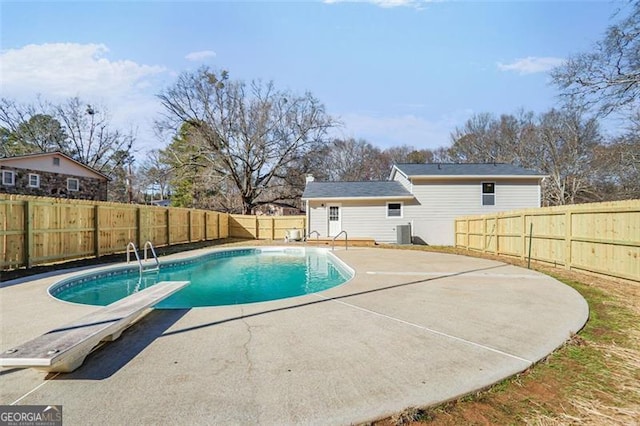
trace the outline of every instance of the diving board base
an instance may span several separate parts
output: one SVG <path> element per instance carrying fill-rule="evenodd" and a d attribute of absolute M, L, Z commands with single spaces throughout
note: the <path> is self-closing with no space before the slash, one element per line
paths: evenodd
<path fill-rule="evenodd" d="M 115 302 L 62 327 L 50 331 L 43 335 L 0 354 L 0 367 L 33 368 L 49 372 L 69 372 L 73 371 L 82 365 L 85 359 L 101 342 L 112 341 L 120 337 L 124 330 L 150 311 L 153 306 L 180 290 L 189 284 L 189 281 L 170 281 L 159 283 Z"/>

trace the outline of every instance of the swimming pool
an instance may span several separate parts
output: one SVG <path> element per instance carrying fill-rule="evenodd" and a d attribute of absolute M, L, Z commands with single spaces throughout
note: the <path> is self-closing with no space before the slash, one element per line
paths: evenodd
<path fill-rule="evenodd" d="M 191 281 L 190 285 L 158 304 L 157 308 L 173 309 L 250 303 L 280 299 L 318 292 L 344 283 L 353 276 L 353 271 L 326 249 L 273 247 L 222 250 L 196 257 L 161 264 L 160 271 L 143 273 L 141 278 L 137 265 L 117 268 L 70 278 L 52 285 L 49 289 L 49 294 L 58 299 L 75 303 L 104 306 L 133 293 L 162 281 Z"/>

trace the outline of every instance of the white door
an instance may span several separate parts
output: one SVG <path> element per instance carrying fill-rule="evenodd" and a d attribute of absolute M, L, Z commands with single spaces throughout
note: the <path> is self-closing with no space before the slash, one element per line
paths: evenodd
<path fill-rule="evenodd" d="M 333 237 L 337 235 L 341 230 L 341 216 L 340 205 L 327 205 L 328 213 L 328 236 Z"/>

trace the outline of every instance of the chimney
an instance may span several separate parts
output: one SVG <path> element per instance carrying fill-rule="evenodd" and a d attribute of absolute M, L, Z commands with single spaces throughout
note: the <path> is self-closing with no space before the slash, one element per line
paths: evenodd
<path fill-rule="evenodd" d="M 306 177 L 306 183 L 313 182 L 315 179 L 313 175 L 311 174 L 307 174 Z"/>

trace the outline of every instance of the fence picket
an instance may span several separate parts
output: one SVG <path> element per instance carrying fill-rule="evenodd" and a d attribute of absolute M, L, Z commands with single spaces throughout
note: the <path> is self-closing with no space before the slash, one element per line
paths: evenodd
<path fill-rule="evenodd" d="M 477 251 L 495 253 L 500 247 L 500 255 L 525 259 L 530 244 L 532 253 L 532 260 L 562 266 L 567 269 L 581 270 L 600 275 L 640 281 L 640 200 L 625 200 L 625 201 L 558 206 L 499 213 L 490 215 L 468 216 L 457 218 L 454 223 L 456 247 Z M 495 238 L 495 248 L 490 244 L 475 244 L 469 235 L 477 235 L 486 241 L 486 236 L 492 234 Z M 527 228 L 533 225 L 535 234 L 530 238 L 527 234 Z M 497 224 L 495 234 L 488 228 L 489 224 Z M 475 224 L 472 233 L 470 224 Z"/>
<path fill-rule="evenodd" d="M 141 245 L 148 239 L 156 246 L 178 244 L 197 241 L 222 239 L 230 237 L 249 238 L 260 238 L 259 218 L 254 216 L 230 215 L 226 213 L 202 210 L 55 198 L 0 194 L 0 270 L 27 267 L 73 259 L 95 257 L 124 252 L 129 240 Z M 304 236 L 305 216 L 279 216 L 269 219 L 271 229 L 263 234 L 265 238 L 283 239 L 287 229 L 299 228 Z"/>

